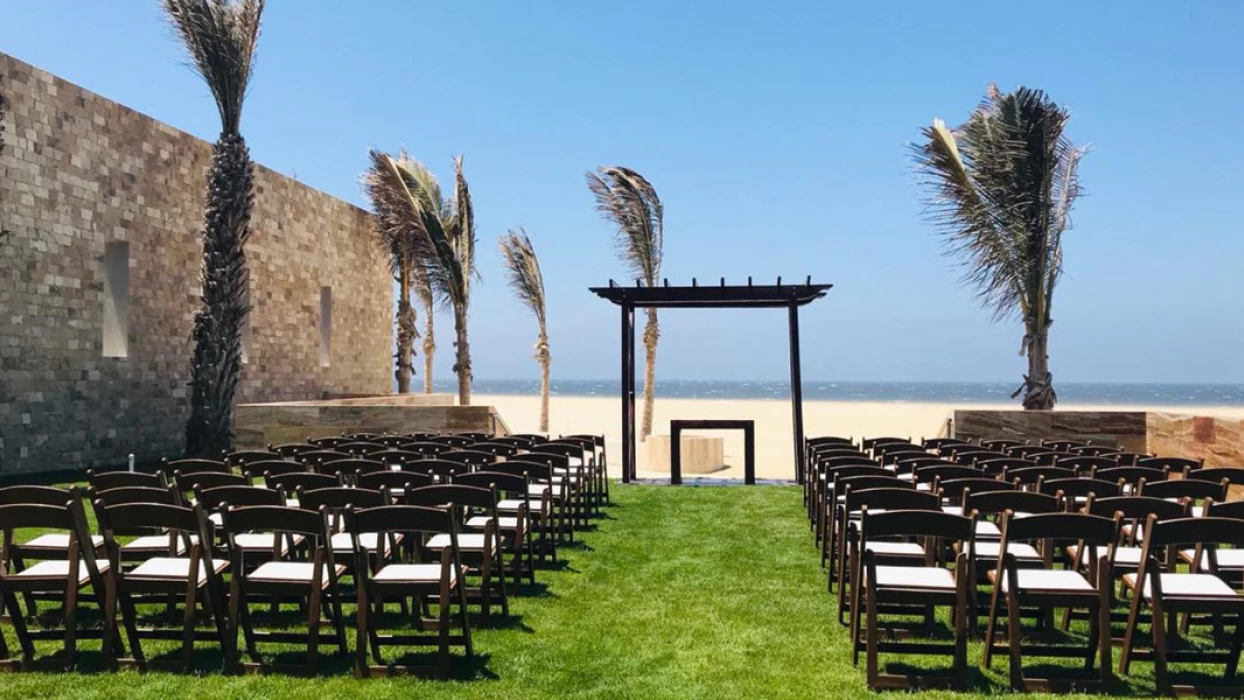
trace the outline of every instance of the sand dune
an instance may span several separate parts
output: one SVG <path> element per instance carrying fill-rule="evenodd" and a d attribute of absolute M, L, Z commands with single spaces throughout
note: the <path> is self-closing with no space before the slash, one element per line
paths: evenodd
<path fill-rule="evenodd" d="M 794 478 L 791 409 L 789 401 L 753 399 L 691 399 L 658 397 L 655 405 L 654 434 L 668 434 L 670 419 L 751 419 L 756 421 L 757 474 L 759 478 Z M 804 401 L 805 429 L 808 435 L 878 436 L 887 435 L 916 438 L 938 435 L 955 408 L 1004 408 L 997 404 L 824 401 Z M 611 463 L 617 465 L 621 452 L 621 403 L 619 398 L 567 396 L 553 396 L 550 409 L 550 429 L 553 434 L 584 433 L 605 434 Z M 538 427 L 539 396 L 477 394 L 472 398 L 475 405 L 495 405 L 513 432 L 535 432 Z M 1155 410 L 1185 413 L 1193 412 L 1244 417 L 1244 408 L 1136 406 L 1064 405 L 1067 410 Z M 719 433 L 725 440 L 726 463 L 731 466 L 714 476 L 742 478 L 743 441 L 741 433 L 732 431 Z M 647 463 L 644 445 L 640 443 L 636 463 L 641 476 L 668 476 L 664 474 L 645 473 Z M 617 477 L 616 467 L 610 473 Z"/>

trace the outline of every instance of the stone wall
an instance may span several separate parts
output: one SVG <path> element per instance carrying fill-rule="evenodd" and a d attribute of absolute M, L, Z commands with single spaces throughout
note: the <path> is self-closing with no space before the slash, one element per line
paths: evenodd
<path fill-rule="evenodd" d="M 455 406 L 453 394 L 406 394 L 401 395 L 378 396 L 373 399 L 306 401 L 283 403 L 245 404 L 238 406 L 236 417 L 238 446 L 242 449 L 259 449 L 267 446 L 364 431 L 400 434 L 422 432 L 451 433 L 478 432 L 502 435 L 510 434 L 508 427 L 495 408 L 490 406 Z"/>
<path fill-rule="evenodd" d="M 1244 467 L 1244 419 L 1198 415 L 1151 412 L 1147 415 L 1149 442 L 1149 451 L 1155 454 L 1172 455 L 1203 460 L 1206 467 Z"/>
<path fill-rule="evenodd" d="M 1003 410 L 955 410 L 953 416 L 954 436 L 963 439 L 981 439 L 1006 438 L 1037 442 L 1043 439 L 1087 440 L 1094 443 L 1114 445 L 1130 451 L 1146 452 L 1147 435 L 1146 415 L 1144 411 L 1081 411 L 1067 410 L 1045 411 Z"/>
<path fill-rule="evenodd" d="M 3 118 L 7 145 L 0 155 L 0 228 L 12 232 L 0 242 L 0 474 L 120 464 L 131 451 L 141 461 L 179 454 L 184 441 L 192 318 L 198 306 L 204 190 L 210 144 L 0 53 L 0 91 L 8 102 Z M 263 167 L 258 167 L 251 238 L 246 249 L 251 266 L 251 317 L 239 401 L 309 400 L 326 394 L 387 393 L 390 387 L 392 286 L 383 257 L 371 238 L 367 212 Z M 127 242 L 128 292 L 118 313 L 114 299 L 118 277 L 107 275 L 104 257 L 125 248 Z M 321 356 L 321 289 L 331 287 L 331 340 L 326 358 Z M 112 332 L 109 349 L 104 346 L 106 316 Z M 117 318 L 126 321 L 117 336 Z"/>

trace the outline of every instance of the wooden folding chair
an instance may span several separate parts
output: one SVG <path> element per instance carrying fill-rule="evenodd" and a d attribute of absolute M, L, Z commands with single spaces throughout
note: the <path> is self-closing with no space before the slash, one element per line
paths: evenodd
<path fill-rule="evenodd" d="M 196 488 L 197 503 L 201 506 L 212 524 L 218 528 L 223 527 L 223 510 L 227 507 L 284 507 L 289 505 L 282 491 L 263 487 L 230 485 L 206 489 Z M 305 541 L 305 537 L 296 533 L 279 536 L 265 532 L 237 532 L 230 545 L 228 558 L 232 559 L 232 554 L 241 553 L 249 566 L 263 561 L 287 559 L 294 555 Z M 223 544 L 223 533 L 219 533 L 221 540 Z M 232 573 L 238 573 L 235 567 Z"/>
<path fill-rule="evenodd" d="M 873 514 L 866 508 L 861 516 L 858 564 L 855 577 L 861 583 L 853 589 L 852 620 L 853 661 L 858 664 L 859 651 L 865 651 L 867 683 L 871 689 L 896 688 L 949 684 L 961 688 L 967 685 L 967 620 L 972 580 L 972 557 L 973 527 L 971 518 L 937 511 L 899 510 Z M 884 605 L 917 606 L 926 610 L 933 605 L 952 609 L 953 640 L 950 644 L 883 639 L 879 616 Z M 909 674 L 882 673 L 878 657 L 882 652 L 951 655 L 953 676 L 949 679 Z M 884 565 L 878 563 L 878 553 L 872 549 L 877 543 L 896 537 L 909 537 L 924 541 L 925 559 L 917 565 Z M 956 558 L 954 570 L 938 564 L 936 553 L 952 543 L 959 543 L 965 551 Z"/>
<path fill-rule="evenodd" d="M 355 670 L 358 677 L 368 677 L 374 673 L 408 673 L 416 669 L 412 666 L 384 663 L 380 647 L 388 645 L 436 645 L 438 649 L 438 673 L 442 678 L 449 674 L 450 646 L 461 645 L 464 649 L 468 663 L 474 663 L 463 568 L 458 547 L 457 519 L 447 510 L 403 505 L 346 510 L 346 531 L 350 534 L 355 556 L 357 603 L 357 636 L 355 648 Z M 416 597 L 421 615 L 415 622 L 416 630 L 436 629 L 436 636 L 404 634 L 381 635 L 377 629 L 381 613 L 380 599 Z M 392 533 L 405 535 L 413 544 L 413 562 L 388 564 L 373 573 L 368 568 L 370 553 L 362 543 L 363 533 Z M 435 555 L 418 545 L 426 539 L 441 533 L 449 533 L 449 543 Z M 422 611 L 428 610 L 429 600 L 435 600 L 439 614 L 434 618 L 423 617 Z M 457 625 L 451 619 L 451 608 L 455 603 L 457 607 Z M 369 647 L 375 664 L 368 664 L 367 654 Z M 460 633 L 453 634 L 455 625 Z"/>
<path fill-rule="evenodd" d="M 167 532 L 160 528 L 139 523 L 132 527 L 115 527 L 113 535 L 126 538 L 125 542 L 119 546 L 119 564 L 127 565 L 158 556 L 179 557 L 187 555 L 189 542 L 197 542 L 197 532 L 188 538 L 180 537 L 175 533 Z M 163 489 L 144 487 L 124 487 L 90 492 L 89 496 L 98 522 L 102 516 L 99 507 L 102 503 L 111 506 L 130 504 L 144 504 L 185 505 L 184 497 L 173 484 Z"/>
<path fill-rule="evenodd" d="M 509 617 L 509 606 L 497 507 L 497 490 L 461 484 L 437 484 L 407 490 L 402 498 L 404 504 L 413 506 L 447 508 L 457 523 L 457 547 L 466 572 L 478 573 L 480 580 L 478 588 L 462 583 L 468 600 L 478 600 L 483 621 L 490 618 L 494 595 L 498 597 L 504 615 Z M 448 532 L 441 532 L 427 539 L 422 544 L 423 548 L 435 554 L 452 543 Z M 478 516 L 486 518 L 482 532 L 463 532 L 465 521 Z"/>
<path fill-rule="evenodd" d="M 337 562 L 351 569 L 354 561 L 354 552 L 351 537 L 344 529 L 344 512 L 348 507 L 361 508 L 370 508 L 394 504 L 388 487 L 381 486 L 376 488 L 364 487 L 334 487 L 297 492 L 299 507 L 315 512 L 325 509 L 329 515 L 330 545 Z M 399 548 L 404 538 L 399 534 L 381 535 L 377 533 L 363 533 L 360 537 L 362 545 L 371 553 L 370 570 L 374 572 L 386 563 L 393 561 L 399 554 Z M 411 481 L 403 481 L 403 486 L 410 485 Z"/>
<path fill-rule="evenodd" d="M 838 570 L 835 565 L 839 555 L 837 545 L 842 538 L 841 533 L 846 524 L 844 507 L 847 489 L 852 488 L 859 490 L 878 488 L 907 488 L 915 490 L 915 482 L 899 478 L 887 470 L 884 474 L 863 474 L 851 476 L 843 475 L 855 473 L 848 468 L 837 472 L 833 487 L 833 501 L 822 546 L 822 565 L 828 564 L 830 577 L 833 581 L 845 573 Z"/>
<path fill-rule="evenodd" d="M 510 564 L 514 585 L 520 585 L 525 572 L 530 583 L 535 584 L 534 566 L 535 560 L 532 534 L 533 526 L 526 499 L 528 483 L 526 476 L 490 471 L 481 471 L 455 476 L 452 483 L 495 490 L 499 499 L 515 499 L 519 501 L 518 510 L 512 515 L 497 515 L 496 528 L 509 543 L 511 558 Z M 492 520 L 489 515 L 476 515 L 466 519 L 465 528 L 474 531 L 484 530 Z"/>
<path fill-rule="evenodd" d="M 77 661 L 77 638 L 82 637 L 103 639 L 105 648 L 112 645 L 115 635 L 106 636 L 98 631 L 78 629 L 79 597 L 88 586 L 102 611 L 110 593 L 109 561 L 96 559 L 95 548 L 87 526 L 80 498 L 75 493 L 59 505 L 6 502 L 0 507 L 0 595 L 21 648 L 21 658 L 13 658 L 2 633 L 0 633 L 0 668 L 11 670 L 31 670 L 43 666 L 72 671 Z M 67 546 L 58 557 L 30 563 L 21 561 L 21 546 L 15 541 L 14 531 L 25 528 L 37 528 L 54 531 L 43 535 L 54 534 L 64 538 Z M 64 628 L 59 630 L 44 626 L 35 603 L 36 598 L 60 601 Z M 35 640 L 63 639 L 63 649 L 56 655 L 40 659 L 36 657 Z M 27 623 L 27 617 L 41 621 L 40 629 L 31 629 Z M 18 595 L 26 597 L 28 610 L 22 611 Z"/>
<path fill-rule="evenodd" d="M 1150 482 L 1146 480 L 1138 484 L 1138 494 L 1168 500 L 1189 502 L 1189 515 L 1198 516 L 1203 515 L 1203 507 L 1196 504 L 1212 500 L 1217 503 L 1225 502 L 1230 484 L 1226 479 L 1217 481 L 1189 479 L 1185 478 Z"/>
<path fill-rule="evenodd" d="M 844 626 L 848 624 L 847 616 L 852 598 L 848 598 L 848 589 L 854 585 L 859 562 L 857 558 L 860 547 L 850 540 L 859 538 L 858 521 L 865 509 L 874 514 L 896 510 L 940 510 L 940 500 L 936 494 L 918 491 L 910 488 L 881 487 L 857 490 L 847 486 L 844 505 L 846 526 L 841 529 L 841 536 L 837 547 L 838 555 L 837 570 L 845 573 L 837 589 L 838 601 L 838 622 Z M 923 544 L 909 541 L 890 541 L 878 540 L 867 543 L 868 550 L 876 553 L 881 564 L 923 562 L 926 554 Z M 833 578 L 827 575 L 827 589 L 833 592 Z"/>
<path fill-rule="evenodd" d="M 562 440 L 574 440 L 578 441 L 589 440 L 593 443 L 593 457 L 603 493 L 603 505 L 608 506 L 610 503 L 608 469 L 606 442 L 605 436 L 601 434 L 594 435 L 590 434 L 573 434 L 564 436 Z M 492 441 L 497 442 L 500 438 L 494 437 Z"/>
<path fill-rule="evenodd" d="M 1137 466 L 1162 469 L 1167 469 L 1174 473 L 1183 474 L 1203 467 L 1203 460 L 1194 460 L 1185 458 L 1169 457 L 1149 457 L 1138 462 Z"/>
<path fill-rule="evenodd" d="M 1122 493 L 1121 483 L 1081 476 L 1069 478 L 1039 479 L 1037 485 L 1037 491 L 1043 493 L 1056 496 L 1062 499 L 1067 510 L 1073 512 L 1082 509 L 1090 497 L 1101 498 L 1119 497 Z"/>
<path fill-rule="evenodd" d="M 95 504 L 110 564 L 109 573 L 114 583 L 105 603 L 104 622 L 106 639 L 116 635 L 116 608 L 119 603 L 132 657 L 118 660 L 106 644 L 105 655 L 109 665 L 133 665 L 143 670 L 166 663 L 146 658 L 141 639 L 182 640 L 181 663 L 172 662 L 180 671 L 191 671 L 195 638 L 206 636 L 221 646 L 227 659 L 237 641 L 225 615 L 221 573 L 228 568 L 228 561 L 212 558 L 210 544 L 214 536 L 213 528 L 200 507 L 145 503 L 110 505 L 100 498 Z M 189 555 L 151 557 L 127 572 L 121 568 L 121 549 L 116 540 L 116 533 L 144 528 L 168 531 L 170 537 L 181 539 Z M 139 628 L 135 595 L 183 596 L 183 629 Z M 214 629 L 209 633 L 196 629 L 196 605 L 201 605 L 213 617 Z"/>
<path fill-rule="evenodd" d="M 139 487 L 166 488 L 168 484 L 167 477 L 163 471 L 156 471 L 155 473 L 120 471 L 97 472 L 88 468 L 87 475 L 89 486 L 97 491 L 126 487 Z"/>
<path fill-rule="evenodd" d="M 1128 674 L 1132 660 L 1152 660 L 1157 691 L 1162 694 L 1187 694 L 1201 691 L 1196 685 L 1174 684 L 1170 676 L 1169 662 L 1221 663 L 1225 665 L 1225 680 L 1232 684 L 1229 688 L 1217 687 L 1203 688 L 1218 693 L 1244 694 L 1244 687 L 1235 682 L 1244 634 L 1244 597 L 1213 573 L 1197 571 L 1187 573 L 1162 571 L 1157 552 L 1168 547 L 1199 549 L 1212 559 L 1219 544 L 1244 547 L 1244 520 L 1209 516 L 1160 521 L 1152 514 L 1144 525 L 1144 544 L 1139 572 L 1123 576 L 1132 597 L 1119 671 Z M 1237 628 L 1224 649 L 1171 648 L 1166 637 L 1179 613 L 1188 614 L 1235 615 Z M 1147 649 L 1137 648 L 1141 612 L 1147 608 L 1150 612 L 1151 647 Z"/>
<path fill-rule="evenodd" d="M 499 516 L 516 516 L 525 511 L 531 523 L 530 532 L 535 538 L 534 546 L 542 561 L 547 557 L 556 563 L 559 532 L 562 526 L 558 519 L 560 514 L 554 507 L 554 498 L 558 496 L 564 497 L 565 482 L 553 486 L 553 469 L 544 464 L 516 459 L 490 465 L 486 472 L 507 474 L 522 478 L 527 484 L 526 494 L 507 494 L 496 503 Z"/>
<path fill-rule="evenodd" d="M 346 568 L 336 563 L 332 546 L 326 546 L 330 539 L 327 508 L 315 511 L 278 505 L 265 506 L 226 507 L 223 512 L 223 530 L 232 570 L 229 601 L 229 629 L 241 629 L 250 663 L 242 663 L 236 644 L 230 647 L 229 667 L 241 670 L 272 670 L 286 667 L 264 664 L 259 654 L 258 643 L 305 643 L 307 647 L 306 664 L 290 669 L 311 676 L 318 672 L 319 643 L 335 643 L 342 654 L 348 653 L 338 580 Z M 307 633 L 267 630 L 256 630 L 249 603 L 255 595 L 273 602 L 282 598 L 306 599 Z M 311 561 L 287 561 L 278 555 L 250 570 L 246 560 L 251 551 L 237 540 L 248 536 L 280 541 L 296 538 L 309 540 L 312 544 Z M 320 633 L 325 608 L 332 626 L 331 633 Z"/>
<path fill-rule="evenodd" d="M 1110 623 L 1111 577 L 1106 549 L 1115 541 L 1116 521 L 1110 518 L 1080 513 L 1047 513 L 1018 518 L 1008 512 L 1003 516 L 1001 544 L 997 567 L 989 576 L 993 586 L 982 664 L 988 669 L 995 653 L 1009 652 L 1011 685 L 1014 690 L 1047 692 L 1064 688 L 1106 688 L 1112 680 Z M 1057 607 L 1086 608 L 1091 611 L 1090 636 L 1085 649 L 1062 645 L 1029 645 L 1023 639 L 1024 631 L 1021 627 L 1021 605 L 1048 610 Z M 1050 561 L 1055 541 L 1078 540 L 1088 553 L 1089 576 L 1070 569 L 1030 568 L 1022 567 L 1011 549 L 1015 543 L 1038 543 L 1038 550 Z M 1085 670 L 1091 670 L 1097 655 L 1099 671 L 1097 679 L 1064 679 L 1026 676 L 1023 669 L 1024 655 L 1044 657 L 1079 657 L 1084 659 Z M 1004 605 L 1007 613 L 1007 641 L 999 643 L 998 618 Z M 1041 615 L 1047 624 L 1049 615 Z"/>

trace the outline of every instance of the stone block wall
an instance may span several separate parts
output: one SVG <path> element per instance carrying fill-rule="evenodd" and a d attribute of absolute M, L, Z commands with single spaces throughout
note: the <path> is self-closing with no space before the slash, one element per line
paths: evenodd
<path fill-rule="evenodd" d="M 0 475 L 119 464 L 132 452 L 140 462 L 179 454 L 184 442 L 192 319 L 199 304 L 202 215 L 210 144 L 0 53 L 0 92 L 6 100 L 3 122 L 6 144 L 0 155 L 0 228 L 11 232 L 0 241 Z M 392 282 L 363 210 L 265 168 L 257 167 L 253 233 L 246 249 L 251 267 L 251 321 L 239 401 L 304 400 L 331 394 L 389 393 L 390 385 Z M 104 357 L 106 246 L 118 242 L 128 243 L 128 306 L 124 357 Z M 321 359 L 321 288 L 332 288 L 331 343 L 326 367 Z"/>
<path fill-rule="evenodd" d="M 953 416 L 953 436 L 963 439 L 1017 439 L 1036 442 L 1045 439 L 1087 440 L 1099 444 L 1115 445 L 1129 451 L 1145 452 L 1147 441 L 1146 413 L 1142 411 L 1083 411 L 1067 410 L 1045 411 L 1003 410 L 955 410 Z"/>
<path fill-rule="evenodd" d="M 1162 455 L 1174 455 L 1194 459 L 1202 459 L 1206 467 L 1244 467 L 1244 419 L 1200 415 L 1151 412 L 1147 415 L 1150 452 Z"/>

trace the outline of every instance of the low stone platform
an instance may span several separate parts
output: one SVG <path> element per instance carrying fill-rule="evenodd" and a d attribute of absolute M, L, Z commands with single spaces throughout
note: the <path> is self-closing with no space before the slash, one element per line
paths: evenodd
<path fill-rule="evenodd" d="M 715 472 L 724 468 L 724 439 L 720 437 L 682 434 L 681 439 L 681 468 L 683 473 L 705 474 Z M 669 473 L 671 466 L 671 439 L 669 435 L 650 435 L 647 440 L 647 471 Z"/>

